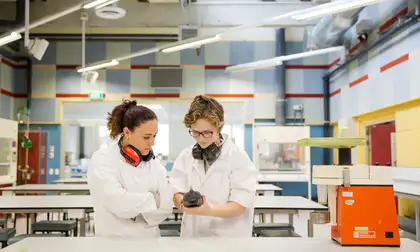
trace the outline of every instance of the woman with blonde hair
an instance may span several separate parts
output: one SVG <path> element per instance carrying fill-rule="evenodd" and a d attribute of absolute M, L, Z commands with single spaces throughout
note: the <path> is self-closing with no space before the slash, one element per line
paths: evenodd
<path fill-rule="evenodd" d="M 236 146 L 229 136 L 221 133 L 224 125 L 224 108 L 218 101 L 210 97 L 200 95 L 195 97 L 184 119 L 184 123 L 192 137 L 196 140 L 196 144 L 187 148 L 180 153 L 175 162 L 170 177 L 170 182 L 175 192 L 173 199 L 175 206 L 184 212 L 181 229 L 181 237 L 207 237 L 211 236 L 224 237 L 252 237 L 252 231 L 254 211 L 254 203 L 258 173 L 245 151 Z M 188 193 L 191 197 L 191 192 L 196 195 L 202 195 L 196 206 L 192 206 L 189 201 L 187 205 L 184 196 Z"/>

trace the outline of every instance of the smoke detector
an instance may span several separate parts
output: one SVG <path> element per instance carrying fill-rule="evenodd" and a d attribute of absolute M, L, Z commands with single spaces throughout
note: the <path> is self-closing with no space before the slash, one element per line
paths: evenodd
<path fill-rule="evenodd" d="M 104 19 L 119 19 L 124 17 L 126 13 L 126 10 L 117 6 L 107 6 L 100 8 L 95 11 L 96 15 Z"/>

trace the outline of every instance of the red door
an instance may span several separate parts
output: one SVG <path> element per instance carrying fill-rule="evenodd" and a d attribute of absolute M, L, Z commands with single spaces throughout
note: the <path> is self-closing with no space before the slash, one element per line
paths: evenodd
<path fill-rule="evenodd" d="M 395 123 L 388 123 L 386 124 L 381 124 L 375 125 L 370 127 L 370 139 L 371 165 L 381 165 L 379 166 L 393 165 L 392 160 L 391 133 L 395 132 Z M 395 198 L 396 207 L 398 213 L 398 201 L 396 196 Z"/>
<path fill-rule="evenodd" d="M 370 127 L 370 139 L 371 165 L 375 165 L 377 164 L 383 166 L 388 165 L 392 165 L 391 141 L 391 133 L 395 132 L 395 123 L 388 123 L 386 124 L 381 124 L 375 125 Z"/>

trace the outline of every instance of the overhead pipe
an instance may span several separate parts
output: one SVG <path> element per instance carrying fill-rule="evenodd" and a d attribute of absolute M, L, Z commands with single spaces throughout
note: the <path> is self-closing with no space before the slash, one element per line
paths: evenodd
<path fill-rule="evenodd" d="M 363 9 L 359 14 L 356 23 L 346 32 L 344 40 L 345 40 L 345 43 L 351 47 L 352 39 L 356 37 L 362 42 L 368 39 L 368 35 L 372 33 L 375 29 L 381 26 L 384 21 L 388 19 L 389 16 L 393 16 L 397 13 L 402 13 L 401 11 L 408 8 L 407 7 L 409 4 L 409 0 L 401 0 L 397 1 L 386 1 L 383 3 L 381 3 L 381 9 L 380 13 L 377 13 L 377 8 L 372 8 L 368 7 Z M 381 33 L 381 31 L 378 32 Z"/>
<path fill-rule="evenodd" d="M 348 66 L 351 63 L 355 60 L 358 59 L 366 54 L 371 50 L 382 44 L 390 39 L 398 33 L 404 29 L 409 27 L 419 22 L 420 15 L 416 14 L 409 18 L 405 21 L 401 22 L 401 24 L 397 26 L 382 36 L 374 43 L 367 47 L 362 48 L 360 51 L 352 56 L 348 56 L 347 60 L 332 71 L 324 76 L 325 77 L 330 78 L 337 73 Z"/>
<path fill-rule="evenodd" d="M 308 49 L 320 49 L 338 45 L 342 44 L 340 40 L 343 36 L 356 22 L 359 14 L 359 12 L 365 7 L 351 10 L 333 15 L 329 15 L 322 18 L 312 30 L 310 35 L 308 38 Z"/>
<path fill-rule="evenodd" d="M 286 88 L 285 72 L 285 68 L 283 64 L 275 66 L 275 78 L 277 85 L 277 89 L 275 115 L 276 125 L 284 125 L 286 122 L 286 111 L 287 113 L 286 104 L 286 93 L 285 86 Z M 276 40 L 275 51 L 276 57 L 283 56 L 286 54 L 285 47 L 285 28 L 281 28 L 276 30 Z"/>

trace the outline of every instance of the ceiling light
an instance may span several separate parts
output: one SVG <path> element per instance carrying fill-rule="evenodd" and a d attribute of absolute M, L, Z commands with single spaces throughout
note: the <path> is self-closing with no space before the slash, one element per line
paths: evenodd
<path fill-rule="evenodd" d="M 100 64 L 87 67 L 76 70 L 80 73 L 90 71 L 97 70 L 103 68 L 105 68 L 115 66 L 119 64 L 119 61 L 114 59 L 112 61 Z"/>
<path fill-rule="evenodd" d="M 113 0 L 96 0 L 94 1 L 93 1 L 87 4 L 83 5 L 84 10 L 85 9 L 88 9 L 99 6 L 103 6 L 102 7 L 115 2 L 117 1 Z"/>
<path fill-rule="evenodd" d="M 163 49 L 162 48 L 162 52 L 167 53 L 169 53 L 186 49 L 191 48 L 197 47 L 203 45 L 213 43 L 218 41 L 222 38 L 221 37 L 220 35 L 216 35 L 216 36 L 199 40 L 191 42 L 187 42 L 187 43 L 174 46 Z"/>
<path fill-rule="evenodd" d="M 0 38 L 0 46 L 6 45 L 7 44 L 13 42 L 22 38 L 21 34 L 16 32 L 12 32 L 10 35 Z"/>
<path fill-rule="evenodd" d="M 298 14 L 293 15 L 292 18 L 296 20 L 306 20 L 315 19 L 326 15 L 333 14 L 346 11 L 357 8 L 360 8 L 369 5 L 377 3 L 383 1 L 387 1 L 385 0 L 349 0 L 351 1 L 333 2 L 331 4 L 327 4 L 319 5 L 318 8 L 312 10 L 312 8 L 308 9 L 311 11 L 304 11 L 304 13 Z"/>
<path fill-rule="evenodd" d="M 242 64 L 237 65 L 225 68 L 225 70 L 229 72 L 237 72 L 253 70 L 258 69 L 268 68 L 280 65 L 284 61 L 292 60 L 302 58 L 314 56 L 334 52 L 339 51 L 343 51 L 346 49 L 342 46 L 337 46 L 339 47 L 334 47 L 316 50 L 300 53 L 289 55 L 282 56 L 269 59 Z"/>

